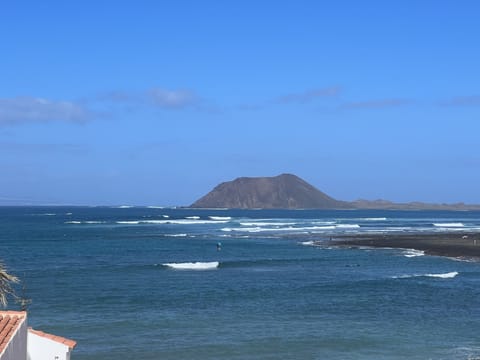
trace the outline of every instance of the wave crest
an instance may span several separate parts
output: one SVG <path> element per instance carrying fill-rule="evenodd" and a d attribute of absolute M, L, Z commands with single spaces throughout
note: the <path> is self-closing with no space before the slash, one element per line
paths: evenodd
<path fill-rule="evenodd" d="M 408 275 L 395 276 L 392 278 L 397 279 L 402 279 L 420 277 L 428 277 L 446 279 L 451 279 L 456 277 L 459 273 L 455 271 L 454 272 L 442 273 L 435 274 L 435 273 L 420 274 Z"/>
<path fill-rule="evenodd" d="M 424 276 L 428 277 L 441 278 L 445 279 L 452 278 L 456 277 L 459 273 L 455 271 L 453 272 L 446 273 L 434 274 L 425 274 Z"/>
<path fill-rule="evenodd" d="M 409 258 L 414 257 L 423 256 L 425 255 L 424 251 L 420 250 L 410 249 L 406 250 L 403 253 L 404 256 Z"/>
<path fill-rule="evenodd" d="M 174 269 L 181 270 L 209 270 L 218 268 L 219 264 L 219 262 L 187 262 L 183 263 L 165 263 L 161 265 Z"/>
<path fill-rule="evenodd" d="M 462 223 L 458 222 L 454 222 L 450 223 L 433 223 L 433 226 L 438 227 L 462 227 L 466 226 Z"/>
<path fill-rule="evenodd" d="M 210 219 L 213 220 L 217 221 L 222 220 L 229 220 L 233 219 L 229 216 L 209 216 Z"/>

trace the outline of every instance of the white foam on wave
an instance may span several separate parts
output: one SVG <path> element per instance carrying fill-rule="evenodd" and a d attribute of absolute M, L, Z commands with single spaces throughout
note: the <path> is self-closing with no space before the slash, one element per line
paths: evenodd
<path fill-rule="evenodd" d="M 397 279 L 401 279 L 419 277 L 428 277 L 446 279 L 451 279 L 456 277 L 459 273 L 455 271 L 454 272 L 442 273 L 435 274 L 433 273 L 422 274 L 404 275 L 398 276 L 394 276 L 391 278 Z"/>
<path fill-rule="evenodd" d="M 309 231 L 330 230 L 334 230 L 336 226 L 319 226 L 299 227 L 295 227 L 273 228 L 266 228 L 257 226 L 257 227 L 232 228 L 222 228 L 221 231 L 228 232 L 236 231 L 237 232 L 248 232 L 252 233 L 265 232 L 302 232 Z"/>
<path fill-rule="evenodd" d="M 462 223 L 458 222 L 453 222 L 449 223 L 434 223 L 432 224 L 436 227 L 454 227 L 457 228 L 466 226 Z"/>
<path fill-rule="evenodd" d="M 331 225 L 336 223 L 336 221 L 315 221 L 313 222 L 312 223 L 312 224 L 319 225 Z"/>
<path fill-rule="evenodd" d="M 397 232 L 408 232 L 413 230 L 413 228 L 411 227 L 392 227 L 390 228 L 370 229 L 364 230 L 364 232 L 369 233 L 377 233 L 382 234 L 380 233 Z M 415 230 L 418 231 L 418 230 L 419 229 Z"/>
<path fill-rule="evenodd" d="M 187 219 L 183 219 L 173 220 L 166 219 L 162 220 L 145 220 L 123 221 L 116 221 L 117 224 L 131 225 L 146 224 L 167 224 L 188 225 L 193 225 L 210 224 L 225 223 L 228 221 L 219 221 L 205 220 Z"/>
<path fill-rule="evenodd" d="M 171 216 L 167 215 L 162 215 L 163 218 L 168 218 Z"/>
<path fill-rule="evenodd" d="M 113 207 L 115 208 L 122 209 L 126 209 L 133 208 L 133 206 L 127 205 L 120 205 L 122 206 Z"/>
<path fill-rule="evenodd" d="M 360 228 L 360 225 L 356 224 L 338 224 L 334 226 L 336 227 L 334 228 L 343 229 Z"/>
<path fill-rule="evenodd" d="M 385 221 L 388 219 L 385 217 L 372 217 L 370 218 L 363 218 L 360 220 L 371 221 Z"/>
<path fill-rule="evenodd" d="M 459 273 L 455 271 L 455 272 L 444 273 L 436 274 L 426 274 L 423 276 L 429 277 L 440 278 L 447 279 L 456 277 Z"/>
<path fill-rule="evenodd" d="M 404 256 L 409 258 L 414 257 L 423 256 L 425 255 L 424 251 L 420 250 L 410 249 L 406 250 L 403 253 Z"/>
<path fill-rule="evenodd" d="M 186 218 L 186 219 L 197 220 L 201 219 L 200 218 L 200 216 L 189 216 L 187 217 Z"/>
<path fill-rule="evenodd" d="M 215 221 L 228 220 L 229 220 L 233 219 L 229 216 L 209 216 L 210 219 Z"/>
<path fill-rule="evenodd" d="M 306 242 L 302 242 L 299 244 L 306 246 L 315 246 L 315 241 L 304 241 Z"/>
<path fill-rule="evenodd" d="M 147 208 L 152 209 L 162 209 L 165 207 L 161 206 L 147 206 Z"/>
<path fill-rule="evenodd" d="M 219 264 L 219 262 L 187 262 L 183 263 L 165 263 L 161 265 L 174 269 L 181 270 L 210 270 L 218 268 Z"/>
<path fill-rule="evenodd" d="M 240 225 L 245 226 L 253 226 L 260 227 L 264 226 L 266 227 L 271 226 L 269 227 L 278 226 L 291 226 L 297 224 L 294 222 L 240 222 Z"/>
<path fill-rule="evenodd" d="M 189 235 L 185 233 L 180 233 L 182 234 L 167 234 L 164 236 L 171 237 L 186 237 Z"/>
<path fill-rule="evenodd" d="M 66 224 L 105 224 L 106 222 L 107 221 L 102 221 L 97 220 L 93 221 L 68 221 L 64 223 Z"/>
<path fill-rule="evenodd" d="M 189 220 L 191 219 L 185 220 L 181 219 L 179 220 L 162 220 L 155 222 L 157 223 L 176 224 L 192 225 L 199 224 L 210 224 L 225 223 L 228 221 L 222 221 L 202 220 Z"/>

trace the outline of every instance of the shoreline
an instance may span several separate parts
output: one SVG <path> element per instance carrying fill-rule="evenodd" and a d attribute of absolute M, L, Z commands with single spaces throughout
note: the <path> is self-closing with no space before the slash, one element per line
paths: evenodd
<path fill-rule="evenodd" d="M 451 233 L 433 233 L 401 234 L 380 234 L 358 235 L 344 235 L 331 239 L 327 244 L 340 247 L 361 247 L 384 248 L 412 249 L 423 251 L 426 255 L 442 256 L 463 259 L 471 259 L 480 260 L 480 233 L 453 232 Z"/>

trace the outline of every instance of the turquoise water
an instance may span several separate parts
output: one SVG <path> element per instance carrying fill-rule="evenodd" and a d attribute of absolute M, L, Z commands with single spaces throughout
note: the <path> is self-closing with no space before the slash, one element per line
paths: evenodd
<path fill-rule="evenodd" d="M 33 299 L 29 309 L 29 326 L 76 340 L 78 344 L 73 353 L 73 359 L 419 359 L 470 359 L 480 356 L 480 337 L 478 333 L 480 317 L 480 263 L 459 261 L 396 249 L 343 249 L 311 246 L 313 240 L 325 240 L 340 234 L 370 233 L 480 231 L 480 212 L 334 211 L 257 211 L 133 208 L 2 207 L 0 211 L 0 256 L 11 271 L 25 281 L 27 297 Z M 176 266 L 192 267 L 191 262 L 207 269 L 177 270 Z M 11 302 L 10 309 L 19 307 Z"/>

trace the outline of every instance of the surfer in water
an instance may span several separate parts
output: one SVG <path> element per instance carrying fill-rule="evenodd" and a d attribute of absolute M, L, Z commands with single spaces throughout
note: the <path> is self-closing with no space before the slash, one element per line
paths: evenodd
<path fill-rule="evenodd" d="M 218 242 L 216 246 L 217 247 L 217 251 L 220 251 L 221 250 L 221 246 L 222 246 L 221 242 Z"/>

